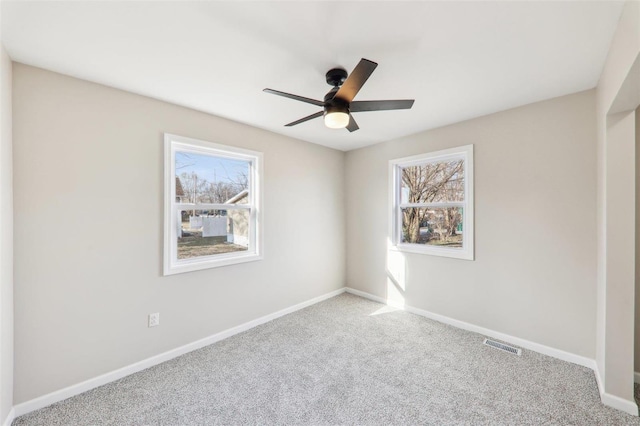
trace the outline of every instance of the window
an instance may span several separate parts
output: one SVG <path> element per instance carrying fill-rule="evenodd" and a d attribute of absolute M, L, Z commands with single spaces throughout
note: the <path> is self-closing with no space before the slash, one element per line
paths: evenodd
<path fill-rule="evenodd" d="M 261 243 L 261 188 L 262 153 L 206 142 L 165 133 L 165 227 L 164 250 L 164 275 L 167 275 L 261 259 L 262 254 Z"/>
<path fill-rule="evenodd" d="M 392 206 L 391 240 L 393 248 L 403 251 L 474 260 L 473 223 L 473 144 L 461 147 L 404 158 L 390 161 L 390 171 Z"/>

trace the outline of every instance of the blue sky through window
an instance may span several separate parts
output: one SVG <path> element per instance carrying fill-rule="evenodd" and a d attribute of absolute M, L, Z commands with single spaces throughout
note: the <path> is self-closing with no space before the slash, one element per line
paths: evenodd
<path fill-rule="evenodd" d="M 175 159 L 176 175 L 179 176 L 185 173 L 190 175 L 194 173 L 197 175 L 199 180 L 205 180 L 212 183 L 217 182 L 222 182 L 237 183 L 245 181 L 249 174 L 249 161 L 225 158 L 179 151 L 175 153 Z"/>

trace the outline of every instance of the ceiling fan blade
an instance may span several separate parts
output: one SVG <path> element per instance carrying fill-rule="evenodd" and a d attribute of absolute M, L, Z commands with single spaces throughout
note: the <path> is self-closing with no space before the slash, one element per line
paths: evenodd
<path fill-rule="evenodd" d="M 304 97 L 275 90 L 267 88 L 263 89 L 264 92 L 292 99 L 322 107 L 324 106 L 324 102 Z"/>
<path fill-rule="evenodd" d="M 350 117 L 348 125 L 345 127 L 350 131 L 348 132 L 353 132 L 359 129 L 359 127 L 352 115 L 350 113 Z"/>
<path fill-rule="evenodd" d="M 301 123 L 308 121 L 312 119 L 317 118 L 323 115 L 324 114 L 323 110 L 313 114 L 295 121 L 287 124 L 284 126 L 289 127 L 294 126 Z"/>
<path fill-rule="evenodd" d="M 350 111 L 355 112 L 371 111 L 390 110 L 409 109 L 413 106 L 414 100 L 378 100 L 376 101 L 355 101 L 351 103 L 349 107 Z"/>
<path fill-rule="evenodd" d="M 362 58 L 358 64 L 340 87 L 340 88 L 336 93 L 334 97 L 350 103 L 360 90 L 377 66 L 378 64 L 369 60 Z"/>

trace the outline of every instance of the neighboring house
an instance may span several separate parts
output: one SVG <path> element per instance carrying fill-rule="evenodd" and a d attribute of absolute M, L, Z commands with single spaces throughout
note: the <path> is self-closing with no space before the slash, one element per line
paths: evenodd
<path fill-rule="evenodd" d="M 248 232 L 249 234 L 249 211 L 244 209 L 232 209 L 227 211 L 228 223 L 227 243 L 228 242 L 243 246 L 248 247 L 249 243 Z M 245 189 L 225 202 L 224 204 L 248 204 L 248 190 Z"/>

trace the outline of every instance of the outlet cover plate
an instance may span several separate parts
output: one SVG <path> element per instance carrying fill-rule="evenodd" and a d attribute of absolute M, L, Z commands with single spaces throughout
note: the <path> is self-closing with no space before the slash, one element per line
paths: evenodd
<path fill-rule="evenodd" d="M 154 327 L 159 325 L 160 320 L 159 313 L 150 313 L 148 317 L 148 327 Z"/>

